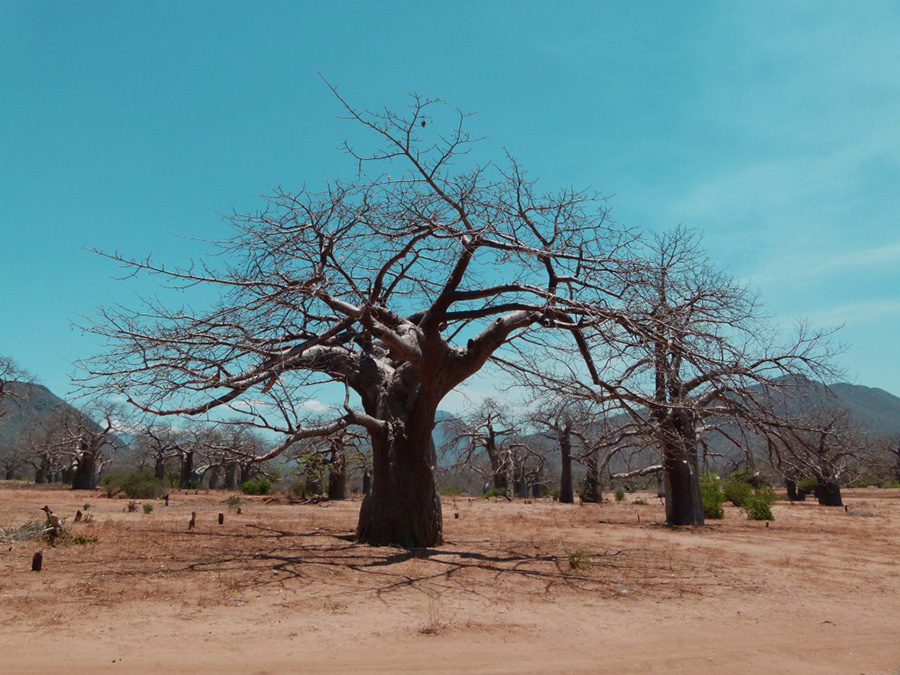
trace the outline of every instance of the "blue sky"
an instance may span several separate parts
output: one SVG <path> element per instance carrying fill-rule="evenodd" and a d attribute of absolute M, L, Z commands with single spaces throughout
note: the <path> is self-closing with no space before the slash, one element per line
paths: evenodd
<path fill-rule="evenodd" d="M 148 284 L 115 282 L 117 268 L 84 248 L 88 246 L 180 263 L 206 248 L 195 240 L 222 235 L 221 213 L 254 209 L 272 186 L 314 187 L 353 168 L 336 147 L 361 133 L 339 117 L 341 109 L 316 73 L 320 71 L 360 107 L 402 106 L 411 91 L 443 98 L 465 111 L 478 111 L 471 130 L 487 138 L 478 151 L 494 158 L 507 148 L 544 187 L 591 187 L 612 196 L 613 216 L 621 224 L 658 230 L 681 224 L 704 231 L 706 245 L 720 265 L 757 286 L 770 312 L 786 328 L 803 315 L 817 325 L 846 324 L 840 338 L 851 346 L 840 360 L 850 380 L 900 395 L 900 46 L 900 4 L 893 2 L 431 2 L 52 2 L 4 0 L 0 7 L 0 354 L 9 355 L 57 393 L 69 394 L 73 360 L 98 350 L 92 338 L 70 324 L 103 304 L 132 303 L 137 293 L 153 293 Z"/>

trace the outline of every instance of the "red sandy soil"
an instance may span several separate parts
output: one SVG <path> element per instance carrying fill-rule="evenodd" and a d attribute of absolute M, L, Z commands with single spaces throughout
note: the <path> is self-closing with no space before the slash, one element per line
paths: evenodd
<path fill-rule="evenodd" d="M 228 673 L 817 673 L 900 673 L 900 490 L 847 491 L 848 510 L 778 502 L 773 523 L 748 521 L 742 510 L 726 506 L 726 518 L 703 528 L 662 527 L 663 507 L 651 494 L 628 495 L 625 502 L 585 506 L 458 497 L 444 499 L 445 546 L 417 551 L 355 545 L 351 540 L 360 501 L 299 505 L 243 496 L 242 515 L 223 503 L 227 493 L 172 493 L 169 508 L 154 499 L 152 513 L 126 511 L 127 500 L 101 498 L 100 494 L 0 484 L 0 673 Z M 97 544 L 49 546 L 40 540 L 12 541 L 14 528 L 41 518 L 44 503 L 64 518 L 70 534 L 97 537 Z M 74 513 L 87 502 L 92 522 L 73 524 Z M 43 572 L 30 571 L 33 552 L 43 550 Z M 197 511 L 197 528 L 187 531 L 191 512 Z"/>

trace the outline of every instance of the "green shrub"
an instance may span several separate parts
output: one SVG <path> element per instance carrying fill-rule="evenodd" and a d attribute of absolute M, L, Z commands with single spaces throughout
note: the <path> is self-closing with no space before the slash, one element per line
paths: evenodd
<path fill-rule="evenodd" d="M 635 505 L 649 505 L 649 504 L 646 500 L 639 498 L 633 501 L 634 506 Z"/>
<path fill-rule="evenodd" d="M 500 488 L 492 487 L 484 493 L 484 498 L 499 497 L 506 497 L 507 493 L 506 489 Z"/>
<path fill-rule="evenodd" d="M 224 504 L 231 508 L 236 508 L 238 507 L 243 503 L 240 497 L 236 495 L 232 495 L 223 501 Z"/>
<path fill-rule="evenodd" d="M 446 487 L 441 490 L 441 495 L 446 496 L 458 496 L 462 495 L 462 490 L 457 487 Z"/>
<path fill-rule="evenodd" d="M 617 488 L 615 491 L 615 499 L 618 503 L 619 502 L 623 501 L 625 497 L 625 490 L 622 488 Z"/>
<path fill-rule="evenodd" d="M 268 495 L 271 491 L 271 483 L 266 477 L 245 481 L 242 486 L 242 490 L 244 494 L 253 495 Z"/>
<path fill-rule="evenodd" d="M 764 495 L 756 494 L 747 499 L 743 508 L 747 513 L 748 519 L 753 520 L 764 520 L 769 521 L 774 520 L 770 507 L 770 503 Z"/>
<path fill-rule="evenodd" d="M 163 482 L 158 480 L 150 471 L 132 471 L 106 475 L 100 481 L 109 498 L 123 491 L 130 499 L 149 499 L 161 497 L 165 490 Z"/>
<path fill-rule="evenodd" d="M 755 491 L 755 496 L 765 501 L 770 506 L 778 501 L 778 497 L 773 488 L 769 486 L 762 486 Z"/>
<path fill-rule="evenodd" d="M 798 481 L 796 485 L 797 489 L 805 490 L 809 493 L 813 493 L 818 485 L 818 481 L 816 477 L 812 476 L 813 477 L 808 477 Z"/>
<path fill-rule="evenodd" d="M 702 476 L 700 482 L 702 506 L 703 505 L 704 518 L 712 520 L 724 518 L 724 510 L 722 505 L 726 498 L 721 489 L 721 480 L 718 475 L 711 473 L 707 473 Z"/>
<path fill-rule="evenodd" d="M 146 514 L 151 514 L 154 509 L 154 508 L 153 504 L 147 503 L 143 503 L 142 506 L 143 512 Z"/>
<path fill-rule="evenodd" d="M 732 480 L 725 483 L 723 490 L 725 500 L 730 501 L 735 507 L 742 507 L 749 498 L 753 496 L 753 490 L 750 484 L 741 480 Z"/>
<path fill-rule="evenodd" d="M 137 510 L 138 505 L 136 501 L 130 501 L 127 505 L 127 512 L 131 513 L 132 512 L 136 512 Z"/>

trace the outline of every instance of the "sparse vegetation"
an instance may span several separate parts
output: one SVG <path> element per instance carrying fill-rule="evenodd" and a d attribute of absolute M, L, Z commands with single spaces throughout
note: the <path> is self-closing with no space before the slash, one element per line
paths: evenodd
<path fill-rule="evenodd" d="M 221 502 L 230 508 L 236 508 L 242 505 L 242 499 L 237 495 L 232 495 Z"/>
<path fill-rule="evenodd" d="M 145 514 L 149 514 L 153 512 L 154 508 L 153 504 L 149 503 L 143 503 L 142 506 L 143 511 Z"/>
<path fill-rule="evenodd" d="M 619 502 L 623 501 L 625 497 L 625 491 L 623 488 L 619 487 L 615 489 L 615 499 L 618 503 Z"/>
<path fill-rule="evenodd" d="M 720 519 L 724 518 L 724 513 L 723 504 L 726 498 L 722 491 L 720 478 L 717 474 L 711 473 L 707 473 L 702 476 L 700 481 L 701 497 L 704 515 L 704 519 Z"/>
<path fill-rule="evenodd" d="M 268 495 L 271 491 L 271 483 L 266 477 L 261 477 L 262 478 L 248 480 L 242 484 L 242 493 L 249 495 Z"/>
<path fill-rule="evenodd" d="M 593 566 L 593 559 L 588 553 L 580 549 L 568 553 L 568 569 L 575 572 L 588 572 Z"/>
<path fill-rule="evenodd" d="M 756 494 L 750 496 L 745 502 L 743 507 L 747 514 L 749 520 L 760 520 L 773 521 L 774 517 L 771 511 L 770 503 L 764 495 Z"/>
<path fill-rule="evenodd" d="M 723 487 L 723 493 L 726 501 L 730 501 L 735 507 L 742 507 L 753 494 L 753 489 L 750 484 L 742 480 L 735 480 L 731 479 L 726 481 Z"/>
<path fill-rule="evenodd" d="M 128 513 L 136 512 L 138 507 L 138 503 L 135 501 L 129 501 L 126 508 Z"/>

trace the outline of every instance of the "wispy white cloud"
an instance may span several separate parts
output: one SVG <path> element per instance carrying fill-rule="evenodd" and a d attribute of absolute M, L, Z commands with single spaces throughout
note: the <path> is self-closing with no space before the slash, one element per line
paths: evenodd
<path fill-rule="evenodd" d="M 841 324 L 854 325 L 882 321 L 888 319 L 896 321 L 900 318 L 900 300 L 874 300 L 849 303 L 814 312 L 807 317 L 811 324 L 818 326 L 832 326 Z"/>

